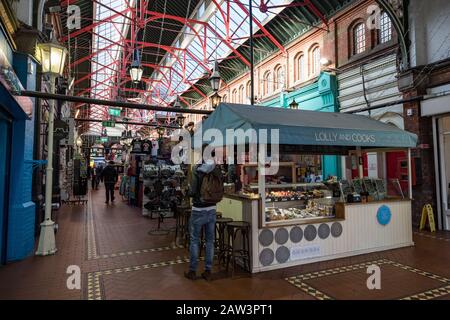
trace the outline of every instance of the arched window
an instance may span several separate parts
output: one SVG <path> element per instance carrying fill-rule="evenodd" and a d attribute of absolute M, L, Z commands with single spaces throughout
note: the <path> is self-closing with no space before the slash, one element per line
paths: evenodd
<path fill-rule="evenodd" d="M 353 29 L 353 54 L 358 54 L 364 52 L 366 49 L 366 39 L 365 24 L 363 23 L 358 23 Z"/>
<path fill-rule="evenodd" d="M 275 68 L 274 73 L 274 90 L 276 91 L 282 89 L 284 86 L 284 79 L 283 68 L 281 65 L 277 65 Z"/>
<path fill-rule="evenodd" d="M 270 89 L 272 88 L 271 83 L 271 75 L 270 71 L 268 71 L 264 74 L 263 79 L 263 95 L 266 95 L 264 96 L 271 94 L 272 90 Z"/>
<path fill-rule="evenodd" d="M 232 92 L 232 103 L 237 103 L 237 89 L 234 89 Z"/>
<path fill-rule="evenodd" d="M 228 102 L 228 96 L 225 94 L 222 99 L 223 102 Z"/>
<path fill-rule="evenodd" d="M 321 60 L 320 52 L 320 48 L 318 45 L 314 45 L 310 51 L 310 71 L 311 75 L 315 75 L 319 74 L 320 70 L 320 58 Z"/>
<path fill-rule="evenodd" d="M 248 81 L 246 85 L 246 92 L 247 102 L 250 103 L 251 95 L 251 81 Z"/>
<path fill-rule="evenodd" d="M 306 76 L 305 69 L 305 60 L 304 55 L 302 52 L 296 55 L 294 62 L 294 69 L 295 67 L 294 73 L 294 77 L 295 81 L 301 81 L 305 80 L 305 74 Z"/>
<path fill-rule="evenodd" d="M 390 18 L 386 12 L 382 12 L 380 16 L 380 20 L 379 39 L 379 43 L 382 44 L 388 42 L 392 39 L 392 22 Z"/>
<path fill-rule="evenodd" d="M 241 85 L 239 88 L 239 103 L 244 103 L 244 85 Z"/>

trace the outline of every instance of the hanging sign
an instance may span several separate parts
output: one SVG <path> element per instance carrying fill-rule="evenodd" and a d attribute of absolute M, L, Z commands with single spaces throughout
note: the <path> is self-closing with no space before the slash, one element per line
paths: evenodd
<path fill-rule="evenodd" d="M 109 113 L 112 117 L 113 116 L 119 117 L 121 114 L 121 110 L 117 108 L 109 108 Z"/>
<path fill-rule="evenodd" d="M 102 126 L 105 127 L 115 127 L 115 121 L 102 121 Z"/>

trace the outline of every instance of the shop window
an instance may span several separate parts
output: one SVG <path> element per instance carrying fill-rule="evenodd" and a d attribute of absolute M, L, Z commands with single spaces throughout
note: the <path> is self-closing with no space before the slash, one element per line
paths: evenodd
<path fill-rule="evenodd" d="M 320 51 L 320 47 L 318 45 L 314 45 L 310 51 L 310 69 L 311 75 L 315 75 L 319 74 L 320 70 L 320 55 L 321 55 Z"/>
<path fill-rule="evenodd" d="M 353 29 L 353 53 L 354 55 L 359 54 L 365 51 L 366 49 L 366 34 L 365 27 L 364 23 L 358 23 Z"/>
<path fill-rule="evenodd" d="M 305 60 L 304 55 L 303 53 L 299 53 L 295 58 L 294 65 L 295 68 L 294 73 L 295 81 L 304 81 L 305 79 Z"/>
<path fill-rule="evenodd" d="M 382 44 L 388 42 L 392 40 L 392 22 L 387 13 L 386 12 L 382 12 L 380 16 L 380 20 L 379 39 L 379 43 Z"/>

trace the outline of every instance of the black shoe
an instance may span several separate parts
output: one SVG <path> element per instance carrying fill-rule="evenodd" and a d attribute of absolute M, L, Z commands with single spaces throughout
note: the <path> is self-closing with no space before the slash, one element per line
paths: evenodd
<path fill-rule="evenodd" d="M 184 275 L 187 279 L 194 280 L 198 279 L 197 278 L 196 273 L 195 271 L 188 271 L 190 272 L 185 272 Z"/>
<path fill-rule="evenodd" d="M 212 275 L 211 271 L 208 270 L 202 273 L 202 278 L 203 278 L 207 281 L 211 281 L 212 279 Z"/>
<path fill-rule="evenodd" d="M 105 201 L 105 204 L 109 204 L 109 201 Z"/>

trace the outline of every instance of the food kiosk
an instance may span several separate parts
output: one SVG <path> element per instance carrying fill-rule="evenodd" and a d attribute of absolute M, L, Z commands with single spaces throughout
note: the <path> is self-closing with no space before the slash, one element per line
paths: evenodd
<path fill-rule="evenodd" d="M 203 123 L 194 134 L 195 139 L 203 138 L 203 143 L 210 144 L 230 158 L 230 145 L 251 144 L 258 135 L 249 134 L 243 140 L 241 134 L 250 130 L 270 134 L 271 130 L 278 130 L 278 157 L 272 144 L 270 156 L 272 160 L 281 158 L 291 160 L 283 163 L 288 164 L 304 158 L 326 155 L 353 157 L 359 159 L 359 179 L 319 182 L 295 177 L 295 169 L 289 184 L 266 176 L 267 164 L 253 163 L 257 168 L 257 184 L 247 184 L 240 192 L 228 192 L 217 207 L 224 217 L 251 223 L 251 272 L 258 272 L 414 245 L 412 238 L 411 205 L 412 186 L 411 181 L 411 148 L 416 147 L 417 139 L 415 135 L 361 115 L 319 112 L 222 103 Z M 362 156 L 364 152 L 384 152 L 403 149 L 408 155 L 408 171 L 409 183 L 406 190 L 402 190 L 400 184 L 396 194 L 389 194 L 387 184 L 397 183 L 377 178 L 363 177 Z M 243 158 L 235 151 L 240 148 L 234 147 L 234 159 Z M 261 147 L 267 148 L 274 140 Z M 229 130 L 238 130 L 236 136 Z M 219 132 L 223 139 L 216 137 Z"/>

